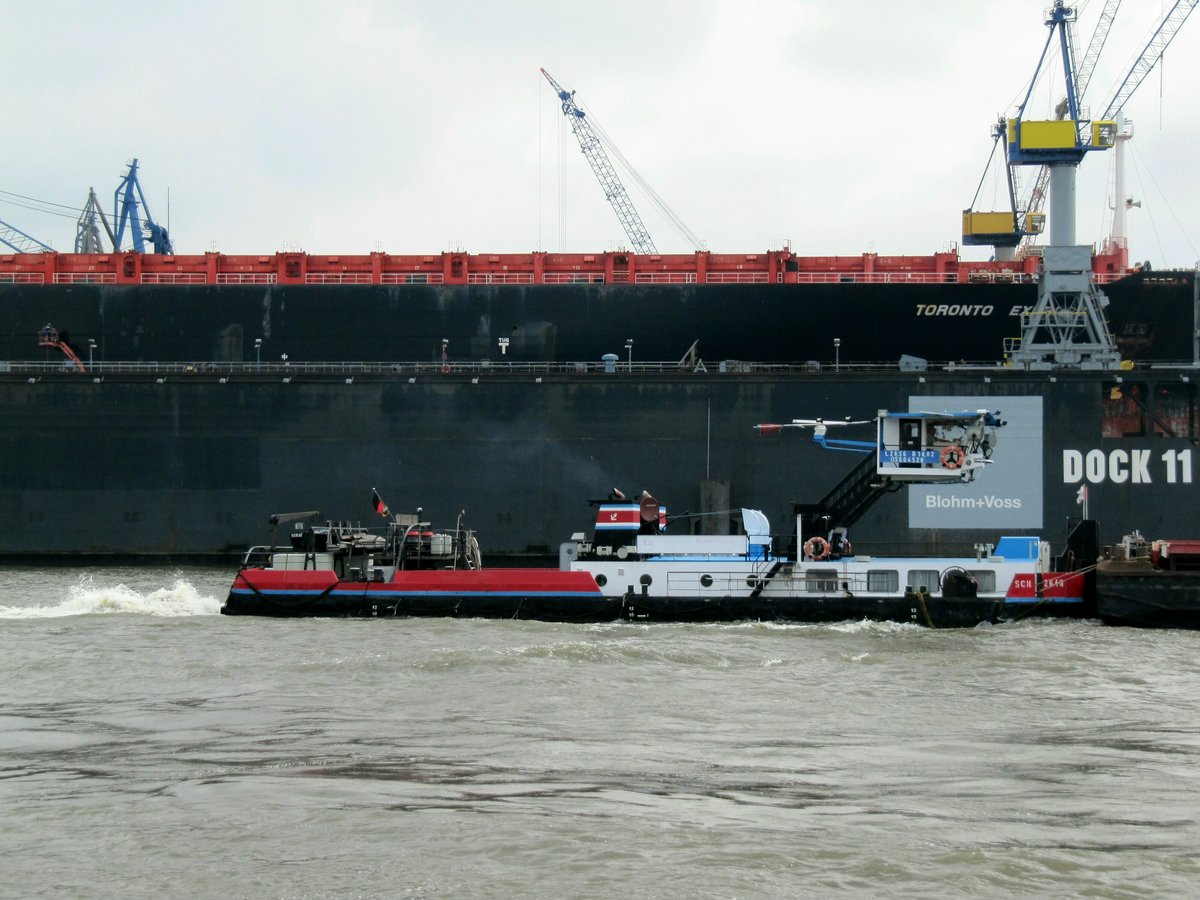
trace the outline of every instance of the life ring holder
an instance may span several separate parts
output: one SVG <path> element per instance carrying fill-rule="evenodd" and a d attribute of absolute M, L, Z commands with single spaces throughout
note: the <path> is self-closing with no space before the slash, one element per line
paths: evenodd
<path fill-rule="evenodd" d="M 815 536 L 807 540 L 804 545 L 804 552 L 808 559 L 815 561 L 821 561 L 828 558 L 830 551 L 830 545 L 823 537 Z"/>
<path fill-rule="evenodd" d="M 941 465 L 945 468 L 951 470 L 956 470 L 962 467 L 966 458 L 965 452 L 961 446 L 957 444 L 950 444 L 942 449 L 940 456 Z"/>

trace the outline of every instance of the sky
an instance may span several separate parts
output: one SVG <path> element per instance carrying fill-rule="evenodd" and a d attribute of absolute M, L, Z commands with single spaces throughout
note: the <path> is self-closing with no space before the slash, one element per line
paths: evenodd
<path fill-rule="evenodd" d="M 689 0 L 685 2 L 406 2 L 313 0 L 186 3 L 169 0 L 137 7 L 66 0 L 36 15 L 25 1 L 0 0 L 0 122 L 0 219 L 63 251 L 74 248 L 75 218 L 53 204 L 79 208 L 93 186 L 107 211 L 128 162 L 135 156 L 153 217 L 170 228 L 177 253 L 266 253 L 298 247 L 313 254 L 560 251 L 597 252 L 629 244 L 538 69 L 544 67 L 568 88 L 655 192 L 712 252 L 756 252 L 788 245 L 802 255 L 929 254 L 960 242 L 962 212 L 981 189 L 975 210 L 1006 208 L 1001 167 L 988 164 L 993 123 L 1023 100 L 1048 33 L 1042 15 L 1051 0 Z M 1200 257 L 1200 13 L 1195 13 L 1124 109 L 1136 128 L 1128 160 L 1131 256 L 1162 266 L 1194 266 Z M 1124 0 L 1084 100 L 1098 116 L 1171 0 Z M 1093 152 L 1079 168 L 1077 241 L 1098 244 L 1108 234 L 1112 152 Z M 692 246 L 622 172 L 628 190 L 660 252 L 691 252 Z M 1030 117 L 1047 118 L 1064 91 L 1057 61 L 1030 97 Z M 1077 41 L 1082 56 L 1104 3 L 1080 2 Z M 964 259 L 988 258 L 990 249 L 963 247 Z"/>

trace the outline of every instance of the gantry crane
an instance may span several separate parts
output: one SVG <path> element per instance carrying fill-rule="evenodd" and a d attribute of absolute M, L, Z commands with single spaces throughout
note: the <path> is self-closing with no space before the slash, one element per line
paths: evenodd
<path fill-rule="evenodd" d="M 542 67 L 540 71 L 555 91 L 561 103 L 562 112 L 567 118 L 584 155 L 592 168 L 627 235 L 636 253 L 657 254 L 656 247 L 631 200 L 616 171 L 610 161 L 600 138 L 592 127 L 584 111 L 579 108 L 574 99 L 574 91 L 567 91 Z"/>

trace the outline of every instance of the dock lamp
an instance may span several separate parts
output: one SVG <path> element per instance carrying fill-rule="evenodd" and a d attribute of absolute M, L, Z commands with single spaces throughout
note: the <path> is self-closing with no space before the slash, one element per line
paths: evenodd
<path fill-rule="evenodd" d="M 632 350 L 634 342 L 632 338 L 628 338 L 625 343 L 625 348 L 628 352 L 628 361 L 629 371 L 632 372 Z"/>
<path fill-rule="evenodd" d="M 88 369 L 91 370 L 93 365 L 93 359 L 94 351 L 96 347 L 96 343 L 95 339 L 89 338 L 88 341 L 88 348 L 89 356 Z"/>
<path fill-rule="evenodd" d="M 833 341 L 835 352 L 835 371 L 840 368 L 840 338 L 834 338 Z"/>
<path fill-rule="evenodd" d="M 256 370 L 261 372 L 261 354 L 262 338 L 255 338 L 256 362 Z"/>

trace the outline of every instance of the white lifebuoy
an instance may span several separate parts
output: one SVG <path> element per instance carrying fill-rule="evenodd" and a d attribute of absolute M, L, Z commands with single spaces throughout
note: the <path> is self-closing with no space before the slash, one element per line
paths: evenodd
<path fill-rule="evenodd" d="M 951 470 L 956 470 L 962 467 L 966 457 L 965 453 L 962 447 L 956 444 L 952 444 L 943 448 L 940 455 L 940 461 L 942 466 Z"/>
<path fill-rule="evenodd" d="M 830 551 L 830 544 L 823 538 L 818 536 L 810 538 L 805 544 L 804 549 L 805 555 L 811 560 L 819 561 L 828 558 Z"/>

